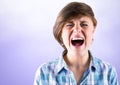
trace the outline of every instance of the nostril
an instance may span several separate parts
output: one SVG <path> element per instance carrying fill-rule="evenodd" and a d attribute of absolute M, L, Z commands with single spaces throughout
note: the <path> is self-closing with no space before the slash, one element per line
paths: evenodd
<path fill-rule="evenodd" d="M 81 33 L 81 30 L 73 30 L 74 33 Z"/>

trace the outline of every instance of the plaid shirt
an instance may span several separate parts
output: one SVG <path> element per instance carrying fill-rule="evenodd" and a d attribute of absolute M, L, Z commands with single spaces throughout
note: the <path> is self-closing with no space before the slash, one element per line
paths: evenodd
<path fill-rule="evenodd" d="M 51 62 L 44 64 L 38 68 L 34 81 L 34 85 L 77 85 L 75 78 L 72 71 L 69 69 L 66 63 L 63 58 L 63 56 L 62 56 L 57 59 Z M 91 54 L 90 53 L 91 60 L 89 68 L 85 71 L 83 75 L 79 85 L 118 85 L 117 77 L 116 73 L 115 68 L 111 66 L 111 65 L 104 62 L 99 59 L 98 59 L 94 57 L 93 58 Z"/>

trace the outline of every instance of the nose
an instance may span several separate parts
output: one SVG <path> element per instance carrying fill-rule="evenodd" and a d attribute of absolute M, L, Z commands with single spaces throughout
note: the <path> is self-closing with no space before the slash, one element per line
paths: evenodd
<path fill-rule="evenodd" d="M 83 28 L 79 25 L 75 25 L 73 29 L 73 32 L 76 33 L 81 33 L 82 29 Z"/>

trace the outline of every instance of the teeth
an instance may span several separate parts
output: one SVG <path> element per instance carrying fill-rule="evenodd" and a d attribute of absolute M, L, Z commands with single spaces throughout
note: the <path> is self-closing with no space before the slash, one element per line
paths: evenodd
<path fill-rule="evenodd" d="M 74 38 L 71 40 L 83 40 L 83 38 Z"/>

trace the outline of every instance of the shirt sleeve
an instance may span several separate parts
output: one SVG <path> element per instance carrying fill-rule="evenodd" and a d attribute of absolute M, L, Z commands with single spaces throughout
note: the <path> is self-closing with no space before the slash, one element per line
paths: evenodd
<path fill-rule="evenodd" d="M 110 85 L 119 85 L 118 82 L 117 73 L 115 68 L 113 67 L 111 70 L 109 78 L 110 80 Z"/>
<path fill-rule="evenodd" d="M 40 76 L 41 72 L 40 71 L 40 67 L 39 67 L 36 72 L 35 75 L 34 81 L 34 85 L 40 85 Z"/>
<path fill-rule="evenodd" d="M 48 75 L 49 77 L 48 72 L 48 70 L 46 65 L 42 65 L 39 67 L 38 68 L 35 75 L 34 81 L 34 85 L 48 85 L 49 84 L 48 80 L 49 81 Z"/>

